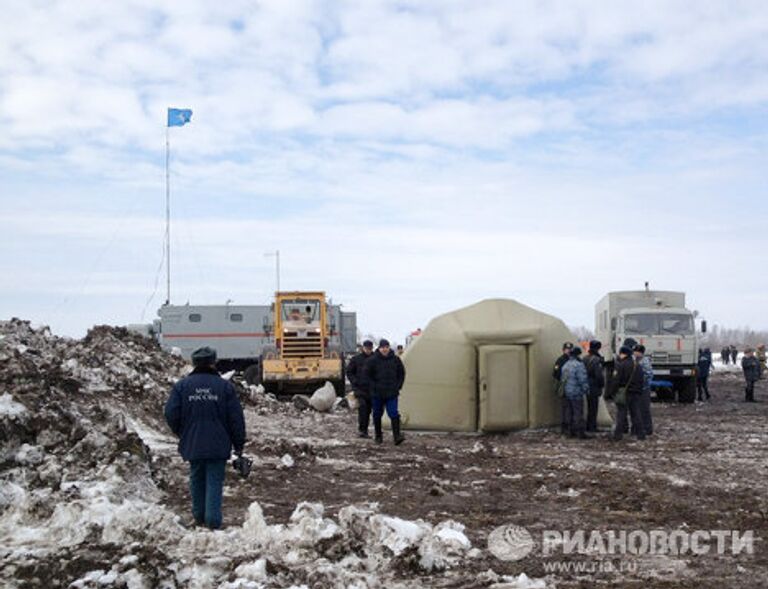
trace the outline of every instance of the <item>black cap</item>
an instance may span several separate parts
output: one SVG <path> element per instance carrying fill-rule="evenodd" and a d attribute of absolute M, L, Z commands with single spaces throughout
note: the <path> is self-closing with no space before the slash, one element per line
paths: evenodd
<path fill-rule="evenodd" d="M 625 345 L 626 346 L 622 346 L 619 350 L 619 354 L 623 354 L 628 356 L 632 354 L 632 352 L 631 348 Z"/>
<path fill-rule="evenodd" d="M 572 350 L 573 348 L 573 344 L 570 342 L 565 342 L 562 347 L 562 349 L 563 351 L 568 350 Z"/>
<path fill-rule="evenodd" d="M 374 343 L 370 340 L 365 340 L 362 344 L 363 347 L 366 348 L 373 348 Z"/>
<path fill-rule="evenodd" d="M 390 344 L 388 340 L 383 338 L 379 341 L 379 347 L 390 347 Z"/>
<path fill-rule="evenodd" d="M 638 343 L 634 338 L 626 338 L 623 343 L 623 346 L 630 348 L 630 350 L 634 348 Z"/>
<path fill-rule="evenodd" d="M 589 343 L 589 348 L 590 350 L 594 350 L 596 351 L 601 349 L 602 345 L 602 343 L 598 340 L 591 340 Z"/>
<path fill-rule="evenodd" d="M 577 357 L 581 355 L 582 351 L 582 350 L 580 346 L 576 346 L 570 351 L 570 355 L 573 357 Z"/>
<path fill-rule="evenodd" d="M 217 359 L 217 354 L 215 349 L 205 346 L 194 351 L 191 356 L 192 362 L 194 366 L 206 366 L 215 364 Z"/>
<path fill-rule="evenodd" d="M 645 346 L 641 344 L 638 344 L 633 347 L 633 351 L 638 352 L 644 354 L 646 350 Z"/>

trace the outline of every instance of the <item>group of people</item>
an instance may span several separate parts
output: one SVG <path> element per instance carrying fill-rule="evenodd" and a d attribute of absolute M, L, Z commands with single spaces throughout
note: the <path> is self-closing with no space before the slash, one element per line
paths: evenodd
<path fill-rule="evenodd" d="M 165 407 L 165 420 L 179 439 L 179 452 L 190 465 L 190 487 L 195 524 L 217 529 L 222 525 L 222 494 L 226 463 L 233 451 L 241 458 L 245 441 L 245 424 L 242 406 L 233 385 L 216 371 L 217 351 L 203 346 L 192 354 L 193 372 L 174 385 Z M 358 403 L 358 436 L 368 438 L 369 423 L 372 416 L 375 443 L 383 443 L 382 419 L 385 409 L 390 419 L 394 445 L 404 442 L 398 408 L 398 398 L 405 379 L 405 367 L 386 339 L 381 339 L 376 350 L 371 340 L 363 342 L 362 349 L 347 365 L 346 373 Z M 593 339 L 583 360 L 581 347 L 568 342 L 563 344 L 562 354 L 555 363 L 553 373 L 562 402 L 561 432 L 574 437 L 585 438 L 596 432 L 599 400 L 606 387 L 604 360 L 600 352 L 601 342 Z M 617 408 L 613 440 L 619 440 L 629 431 L 640 441 L 653 434 L 651 403 L 653 368 L 642 344 L 628 338 L 619 350 L 614 376 L 605 391 L 605 398 L 614 400 Z M 746 347 L 741 364 L 746 381 L 745 400 L 753 403 L 755 382 L 761 379 L 766 366 L 766 346 L 758 346 L 757 351 Z M 710 398 L 707 381 L 712 365 L 711 351 L 706 347 L 699 352 L 697 380 L 699 401 Z M 584 420 L 585 399 L 587 416 Z"/>
<path fill-rule="evenodd" d="M 364 340 L 361 351 L 347 363 L 346 375 L 351 385 L 358 404 L 358 437 L 369 438 L 368 427 L 372 415 L 375 443 L 383 443 L 382 419 L 385 408 L 390 421 L 395 445 L 401 444 L 405 439 L 401 431 L 401 422 L 398 406 L 398 398 L 405 379 L 405 369 L 399 355 L 393 351 L 388 340 L 381 339 L 376 351 L 371 340 Z"/>
<path fill-rule="evenodd" d="M 606 386 L 603 357 L 600 352 L 602 345 L 600 341 L 592 340 L 589 344 L 586 357 L 582 360 L 582 349 L 569 342 L 563 343 L 562 354 L 555 362 L 553 376 L 557 384 L 556 388 L 561 398 L 561 430 L 563 434 L 584 439 L 591 436 L 587 434 L 597 432 L 597 420 L 599 400 Z M 641 440 L 653 433 L 653 423 L 651 411 L 651 383 L 653 379 L 653 370 L 649 359 L 645 355 L 645 347 L 629 337 L 620 349 L 615 368 L 615 375 L 605 392 L 606 398 L 615 400 L 617 411 L 615 428 L 612 435 L 612 439 L 619 440 L 630 430 L 628 417 L 631 421 L 631 433 Z M 586 398 L 587 416 L 584 421 L 584 402 Z"/>
<path fill-rule="evenodd" d="M 601 341 L 594 340 L 589 342 L 586 357 L 582 359 L 582 348 L 569 342 L 563 344 L 561 356 L 556 360 L 553 371 L 557 391 L 561 398 L 561 432 L 572 437 L 589 438 L 588 434 L 597 432 L 597 417 L 600 398 L 606 385 L 603 357 L 600 353 Z M 653 382 L 653 368 L 644 346 L 631 338 L 627 338 L 619 350 L 614 376 L 605 392 L 605 399 L 614 400 L 616 407 L 615 429 L 612 434 L 612 439 L 619 440 L 629 431 L 640 441 L 653 434 L 653 422 L 651 410 L 651 393 Z M 741 363 L 746 383 L 745 401 L 754 402 L 754 387 L 756 382 L 761 379 L 766 366 L 766 345 L 759 345 L 757 351 L 747 346 Z M 712 367 L 712 354 L 709 348 L 704 348 L 699 351 L 696 376 L 697 400 L 703 403 L 711 398 L 708 385 L 708 380 Z M 584 405 L 586 399 L 586 421 L 584 417 Z M 734 352 L 734 364 L 736 348 L 731 346 Z M 632 424 L 630 430 L 628 418 Z"/>
<path fill-rule="evenodd" d="M 738 354 L 738 350 L 735 346 L 731 344 L 723 347 L 721 351 L 721 360 L 724 365 L 728 365 L 730 363 L 736 365 L 737 361 Z"/>

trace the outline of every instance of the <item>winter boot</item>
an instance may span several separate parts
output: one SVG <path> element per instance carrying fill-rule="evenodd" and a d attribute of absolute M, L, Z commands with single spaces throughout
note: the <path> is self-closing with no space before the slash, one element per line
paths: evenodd
<path fill-rule="evenodd" d="M 374 418 L 375 442 L 380 445 L 383 441 L 382 426 L 381 417 L 377 418 Z"/>
<path fill-rule="evenodd" d="M 392 429 L 394 444 L 397 445 L 401 444 L 406 438 L 401 434 L 400 427 L 400 418 L 398 417 L 391 420 Z"/>

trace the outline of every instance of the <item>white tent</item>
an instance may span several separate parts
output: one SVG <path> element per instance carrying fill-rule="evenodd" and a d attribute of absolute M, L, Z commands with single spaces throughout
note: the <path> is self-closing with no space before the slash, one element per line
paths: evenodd
<path fill-rule="evenodd" d="M 573 341 L 573 336 L 561 320 L 508 299 L 491 299 L 436 317 L 409 347 L 403 357 L 407 377 L 399 400 L 403 426 L 407 428 L 452 431 L 502 431 L 559 424 L 561 419 L 560 400 L 554 391 L 553 367 L 565 341 Z M 608 426 L 612 421 L 601 398 L 598 423 Z"/>

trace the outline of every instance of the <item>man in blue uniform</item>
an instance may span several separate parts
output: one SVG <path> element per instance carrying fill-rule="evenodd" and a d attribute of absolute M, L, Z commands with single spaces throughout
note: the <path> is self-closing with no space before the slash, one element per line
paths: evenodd
<path fill-rule="evenodd" d="M 203 347 L 192 353 L 194 369 L 190 375 L 175 384 L 165 407 L 165 419 L 172 430 L 179 438 L 178 448 L 183 460 L 190 462 L 190 486 L 193 516 L 196 523 L 215 530 L 222 526 L 222 494 L 226 463 L 234 447 L 235 453 L 240 457 L 245 443 L 245 425 L 242 407 L 232 384 L 220 377 L 215 368 L 216 351 L 208 347 Z"/>

